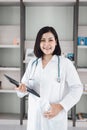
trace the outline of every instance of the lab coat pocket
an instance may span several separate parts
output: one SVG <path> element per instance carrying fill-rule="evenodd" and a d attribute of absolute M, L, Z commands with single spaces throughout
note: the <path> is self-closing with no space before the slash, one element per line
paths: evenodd
<path fill-rule="evenodd" d="M 39 95 L 40 93 L 40 85 L 38 81 L 34 79 L 29 79 L 29 84 L 30 88 L 31 88 L 37 92 Z"/>
<path fill-rule="evenodd" d="M 50 130 L 55 130 L 53 129 L 58 130 L 58 129 L 61 130 L 66 130 L 67 125 L 66 127 L 66 125 L 67 115 L 65 111 L 63 109 L 58 115 L 51 119 L 49 119 L 48 123 L 49 121 Z M 61 125 L 62 124 L 64 125 Z"/>
<path fill-rule="evenodd" d="M 34 79 L 29 79 L 29 87 L 32 88 L 33 88 L 34 84 Z"/>
<path fill-rule="evenodd" d="M 43 113 L 49 110 L 50 110 L 51 106 L 48 100 L 40 100 L 40 107 L 42 115 L 43 115 Z"/>

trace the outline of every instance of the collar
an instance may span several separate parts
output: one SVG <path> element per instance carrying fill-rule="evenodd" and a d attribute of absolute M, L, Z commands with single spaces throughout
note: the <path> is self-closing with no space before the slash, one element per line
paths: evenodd
<path fill-rule="evenodd" d="M 58 60 L 58 56 L 57 55 L 53 55 L 51 61 L 54 62 Z M 38 63 L 40 61 L 42 61 L 42 57 L 38 59 Z M 59 55 L 59 57 L 60 57 L 60 56 Z"/>

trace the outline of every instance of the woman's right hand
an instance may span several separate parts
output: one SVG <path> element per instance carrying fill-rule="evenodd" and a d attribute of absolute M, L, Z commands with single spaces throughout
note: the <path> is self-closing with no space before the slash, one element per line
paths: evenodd
<path fill-rule="evenodd" d="M 19 92 L 24 92 L 22 93 L 27 92 L 27 89 L 25 84 L 21 83 L 20 83 L 19 87 L 17 87 L 14 89 L 21 91 Z"/>

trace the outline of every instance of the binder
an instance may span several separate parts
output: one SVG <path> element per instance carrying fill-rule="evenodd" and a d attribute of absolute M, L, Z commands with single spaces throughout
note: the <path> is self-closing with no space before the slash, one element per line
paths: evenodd
<path fill-rule="evenodd" d="M 9 75 L 4 74 L 5 77 L 13 84 L 17 87 L 19 87 L 19 82 L 8 76 Z M 27 86 L 26 87 L 28 92 L 32 93 L 33 94 L 38 97 L 40 97 L 40 96 L 35 90 L 31 89 Z"/>

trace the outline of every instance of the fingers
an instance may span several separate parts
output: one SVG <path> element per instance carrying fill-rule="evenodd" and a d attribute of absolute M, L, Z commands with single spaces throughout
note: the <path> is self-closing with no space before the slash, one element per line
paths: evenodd
<path fill-rule="evenodd" d="M 54 117 L 53 113 L 50 111 L 44 113 L 44 117 L 50 119 Z"/>
<path fill-rule="evenodd" d="M 44 117 L 48 118 L 49 119 L 54 117 L 59 114 L 59 113 L 62 109 L 63 108 L 59 105 L 61 104 L 49 104 L 51 105 L 51 109 L 49 111 L 45 112 L 44 113 Z"/>

